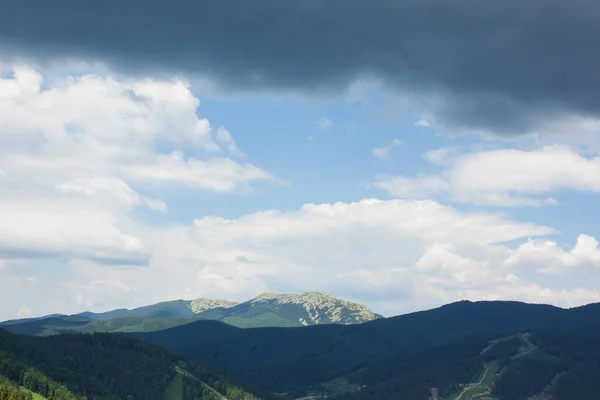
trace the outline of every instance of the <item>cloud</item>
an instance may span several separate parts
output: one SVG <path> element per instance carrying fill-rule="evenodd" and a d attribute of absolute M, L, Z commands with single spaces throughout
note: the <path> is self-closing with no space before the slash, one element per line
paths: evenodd
<path fill-rule="evenodd" d="M 554 228 L 513 220 L 501 214 L 481 212 L 466 212 L 431 201 L 365 199 L 355 203 L 307 204 L 292 212 L 272 210 L 248 214 L 236 219 L 205 217 L 196 219 L 193 224 L 158 228 L 147 227 L 137 235 L 149 250 L 148 262 L 142 266 L 105 265 L 90 259 L 74 259 L 39 276 L 45 287 L 42 293 L 48 297 L 48 290 L 60 290 L 60 295 L 50 305 L 37 301 L 33 314 L 132 307 L 175 298 L 213 297 L 243 300 L 263 291 L 297 292 L 317 289 L 365 303 L 377 311 L 391 315 L 435 306 L 458 299 L 513 299 L 569 306 L 600 300 L 600 293 L 594 290 L 592 282 L 576 278 L 567 282 L 547 280 L 548 274 L 536 272 L 545 266 L 547 258 L 531 259 L 514 259 L 519 247 L 508 243 L 528 243 L 528 239 L 542 240 L 555 232 Z M 0 280 L 0 291 L 7 282 L 31 289 L 41 284 L 15 280 L 5 275 Z M 13 315 L 19 304 L 12 301 L 0 307 L 0 316 Z M 57 271 L 63 270 L 64 277 L 55 277 Z M 32 293 L 29 304 L 38 297 Z M 10 265 L 4 270 L 18 270 Z"/>
<path fill-rule="evenodd" d="M 216 137 L 217 141 L 227 148 L 228 152 L 232 155 L 240 157 L 246 156 L 237 146 L 232 136 L 228 130 L 223 127 L 219 127 L 217 131 L 217 135 Z"/>
<path fill-rule="evenodd" d="M 213 131 L 208 120 L 195 115 L 200 102 L 190 91 L 187 82 L 179 80 L 155 80 L 144 78 L 118 80 L 107 76 L 86 74 L 73 76 L 67 73 L 52 77 L 26 66 L 17 66 L 0 74 L 0 174 L 0 257 L 13 259 L 44 258 L 68 260 L 75 258 L 120 265 L 144 265 L 151 251 L 140 237 L 144 225 L 132 217 L 132 210 L 138 206 L 162 213 L 168 213 L 168 204 L 153 195 L 162 188 L 199 189 L 222 193 L 251 189 L 255 182 L 273 180 L 271 174 L 249 163 L 241 164 L 218 153 L 224 151 L 241 154 L 231 134 L 223 128 Z"/>
<path fill-rule="evenodd" d="M 249 188 L 248 183 L 253 181 L 270 180 L 274 177 L 269 173 L 251 164 L 240 164 L 227 158 L 214 158 L 208 161 L 204 161 L 191 158 L 185 160 L 181 152 L 159 155 L 148 163 L 124 166 L 122 172 L 129 180 L 163 185 L 167 184 L 184 185 L 194 188 L 208 189 L 217 192 L 231 192 L 238 188 Z"/>
<path fill-rule="evenodd" d="M 156 199 L 148 198 L 144 198 L 144 202 L 149 209 L 161 212 L 162 213 L 168 213 L 168 207 L 166 203 L 160 200 Z"/>
<path fill-rule="evenodd" d="M 591 49 L 600 32 L 600 6 L 590 0 L 574 0 L 566 3 L 562 0 L 505 1 L 500 4 L 475 4 L 469 0 L 461 0 L 454 3 L 376 0 L 280 2 L 272 0 L 262 3 L 260 9 L 243 1 L 201 3 L 191 0 L 183 0 L 175 7 L 165 8 L 159 1 L 106 1 L 90 4 L 69 0 L 54 4 L 41 0 L 9 1 L 0 16 L 0 43 L 4 57 L 45 61 L 72 59 L 100 61 L 129 74 L 189 74 L 202 76 L 228 90 L 293 90 L 322 93 L 337 93 L 357 81 L 372 78 L 391 90 L 422 98 L 433 119 L 423 118 L 434 124 L 495 132 L 507 135 L 530 132 L 545 120 L 573 116 L 599 116 L 600 102 L 594 94 L 600 92 L 600 81 L 596 72 L 600 59 Z"/>
<path fill-rule="evenodd" d="M 395 197 L 413 197 L 421 198 L 438 195 L 448 195 L 454 201 L 483 205 L 504 206 L 539 206 L 557 203 L 554 199 L 548 195 L 557 191 L 568 190 L 600 192 L 600 157 L 586 157 L 575 149 L 564 146 L 553 145 L 529 151 L 513 149 L 503 149 L 453 155 L 446 149 L 427 152 L 425 158 L 446 168 L 438 175 L 424 175 L 415 177 L 397 176 L 379 176 L 374 186 L 385 190 Z"/>
<path fill-rule="evenodd" d="M 397 139 L 393 139 L 390 144 L 384 147 L 376 148 L 372 149 L 372 155 L 379 158 L 387 158 L 391 149 L 394 147 L 401 145 L 401 141 Z"/>
<path fill-rule="evenodd" d="M 131 229 L 127 228 L 128 220 L 122 211 L 109 207 L 105 207 L 74 197 L 65 197 L 45 191 L 33 192 L 4 192 L 4 196 L 0 201 L 0 217 L 3 222 L 0 228 L 0 255 L 4 258 L 81 257 L 127 264 L 132 263 L 137 264 L 145 262 L 148 256 L 146 247 Z"/>
<path fill-rule="evenodd" d="M 427 120 L 423 119 L 420 119 L 416 121 L 414 125 L 416 126 L 423 127 L 430 127 L 431 125 Z"/>
<path fill-rule="evenodd" d="M 598 241 L 592 236 L 581 234 L 572 250 L 567 252 L 561 249 L 556 242 L 550 241 L 539 241 L 529 240 L 514 250 L 509 258 L 505 261 L 507 265 L 524 264 L 538 265 L 540 272 L 544 272 L 553 273 L 560 272 L 567 268 L 579 267 L 587 265 L 596 267 L 600 267 L 600 250 Z"/>
<path fill-rule="evenodd" d="M 320 130 L 326 130 L 330 128 L 333 124 L 333 123 L 330 119 L 326 118 L 322 118 L 320 119 L 319 119 L 315 122 L 317 126 Z"/>
<path fill-rule="evenodd" d="M 423 158 L 424 158 L 431 163 L 443 166 L 450 162 L 455 161 L 454 158 L 459 155 L 459 148 L 455 147 L 443 147 L 436 149 L 427 151 L 423 154 Z"/>

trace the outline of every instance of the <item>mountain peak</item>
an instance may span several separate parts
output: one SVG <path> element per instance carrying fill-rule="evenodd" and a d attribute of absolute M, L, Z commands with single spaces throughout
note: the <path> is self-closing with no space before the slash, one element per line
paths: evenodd
<path fill-rule="evenodd" d="M 296 294 L 290 293 L 285 293 L 265 292 L 258 295 L 248 301 L 253 302 L 267 300 L 297 300 L 311 298 L 319 298 L 336 299 L 328 293 L 321 291 L 309 291 L 305 292 Z"/>
<path fill-rule="evenodd" d="M 210 309 L 217 308 L 230 308 L 235 306 L 239 304 L 238 302 L 226 300 L 218 300 L 206 298 L 197 298 L 199 299 L 192 300 L 189 305 L 191 309 L 195 313 L 199 313 Z"/>
<path fill-rule="evenodd" d="M 336 298 L 325 292 L 319 291 L 310 291 L 298 294 L 282 294 L 269 292 L 263 293 L 248 301 L 248 303 L 253 304 L 276 305 L 280 307 L 284 307 L 290 309 L 295 308 L 298 322 L 304 325 L 308 325 L 328 323 L 349 324 L 359 323 L 381 318 L 381 317 L 362 305 L 345 300 Z"/>

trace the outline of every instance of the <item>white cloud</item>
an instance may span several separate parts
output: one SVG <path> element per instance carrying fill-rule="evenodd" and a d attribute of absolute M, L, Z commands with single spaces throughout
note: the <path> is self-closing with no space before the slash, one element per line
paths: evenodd
<path fill-rule="evenodd" d="M 442 166 L 446 165 L 450 162 L 453 162 L 455 157 L 458 156 L 459 148 L 455 147 L 444 147 L 428 151 L 423 154 L 424 158 L 431 163 Z"/>
<path fill-rule="evenodd" d="M 170 154 L 161 150 L 162 142 L 188 149 L 197 148 L 210 154 L 220 150 L 217 142 L 223 144 L 230 152 L 239 154 L 239 150 L 229 132 L 223 128 L 217 130 L 215 142 L 209 120 L 198 118 L 195 113 L 199 103 L 189 90 L 186 82 L 180 81 L 167 82 L 147 80 L 120 82 L 105 77 L 85 76 L 52 82 L 50 88 L 41 89 L 42 75 L 27 68 L 15 68 L 14 77 L 0 80 L 0 124 L 0 142 L 5 160 L 2 167 L 9 175 L 15 168 L 54 171 L 84 175 L 92 171 L 97 175 L 112 179 L 115 175 L 121 178 L 121 171 L 142 168 L 164 168 L 169 166 L 160 163 Z M 237 183 L 246 182 L 235 173 L 245 173 L 244 166 L 231 161 L 224 163 L 222 159 L 216 159 L 216 166 L 209 157 L 200 164 L 191 162 L 176 165 L 177 173 L 183 172 L 189 175 L 202 174 L 207 181 L 214 179 L 208 169 L 231 168 L 219 175 L 219 179 L 233 178 L 236 182 L 225 185 L 234 189 Z M 257 167 L 248 166 L 252 171 L 248 176 L 269 177 L 267 173 L 257 174 Z M 197 183 L 197 187 L 209 188 L 214 185 Z"/>
<path fill-rule="evenodd" d="M 552 241 L 535 241 L 531 239 L 514 250 L 509 258 L 505 261 L 507 265 L 525 265 L 525 264 L 537 266 L 540 272 L 548 272 L 553 273 L 560 272 L 567 268 L 579 267 L 588 265 L 596 267 L 600 267 L 600 250 L 598 241 L 592 236 L 581 234 L 572 250 L 567 252 L 560 248 L 556 242 Z"/>
<path fill-rule="evenodd" d="M 431 123 L 428 120 L 424 119 L 418 119 L 415 123 L 414 125 L 416 126 L 423 127 L 431 127 Z"/>
<path fill-rule="evenodd" d="M 389 148 L 385 147 L 381 147 L 383 148 L 376 148 L 372 149 L 372 155 L 379 158 L 386 158 L 389 152 Z"/>
<path fill-rule="evenodd" d="M 326 130 L 330 128 L 333 124 L 333 121 L 330 119 L 324 117 L 322 118 L 321 118 L 316 121 L 315 122 L 318 128 L 322 130 Z"/>
<path fill-rule="evenodd" d="M 372 149 L 372 155 L 379 158 L 387 158 L 392 148 L 401 145 L 401 141 L 397 139 L 393 139 L 390 143 L 389 145 L 382 147 Z"/>
<path fill-rule="evenodd" d="M 148 198 L 144 198 L 144 202 L 149 209 L 161 212 L 162 213 L 168 213 L 168 207 L 166 203 L 160 200 L 156 199 Z"/>
<path fill-rule="evenodd" d="M 114 177 L 93 176 L 84 178 L 77 178 L 69 182 L 62 183 L 55 186 L 58 191 L 68 194 L 73 193 L 80 194 L 96 200 L 107 197 L 125 206 L 132 206 L 140 203 L 140 196 L 125 182 L 120 179 Z"/>
<path fill-rule="evenodd" d="M 230 154 L 236 156 L 241 157 L 246 156 L 237 146 L 235 141 L 229 131 L 223 127 L 219 127 L 217 130 L 217 134 L 216 138 L 218 142 L 225 146 Z"/>
<path fill-rule="evenodd" d="M 539 269 L 544 266 L 546 260 L 510 260 L 516 252 L 506 242 L 526 242 L 530 238 L 542 238 L 555 232 L 552 228 L 512 220 L 500 214 L 464 212 L 432 201 L 382 200 L 371 199 L 353 203 L 307 204 L 295 211 L 268 211 L 249 214 L 234 220 L 215 217 L 196 218 L 193 225 L 135 231 L 148 249 L 148 265 L 141 267 L 101 266 L 93 259 L 77 259 L 68 264 L 78 276 L 67 279 L 69 284 L 61 287 L 62 295 L 68 294 L 79 303 L 64 301 L 60 309 L 38 306 L 34 313 L 75 312 L 84 309 L 99 310 L 140 305 L 168 299 L 204 296 L 242 300 L 263 291 L 299 291 L 320 289 L 365 303 L 378 311 L 393 314 L 426 308 L 461 299 L 511 299 L 548 302 L 560 305 L 573 305 L 600 299 L 600 295 L 584 280 L 557 287 L 555 282 L 543 282 L 547 274 L 531 275 L 531 262 Z M 47 286 L 52 286 L 52 273 L 40 278 Z M 0 316 L 15 310 L 1 307 Z"/>
<path fill-rule="evenodd" d="M 433 195 L 450 189 L 450 184 L 440 177 L 427 175 L 414 178 L 409 178 L 402 176 L 396 176 L 380 175 L 374 186 L 388 191 L 392 196 L 402 198 L 411 198 L 426 199 Z"/>
<path fill-rule="evenodd" d="M 575 278 L 567 282 L 548 280 L 548 274 L 538 274 L 555 260 L 558 274 L 570 267 L 587 268 L 597 262 L 597 244 L 592 236 L 583 236 L 572 251 L 564 251 L 557 245 L 542 245 L 556 229 L 485 212 L 466 212 L 428 200 L 365 200 L 353 203 L 307 204 L 294 211 L 267 211 L 248 214 L 235 219 L 202 217 L 189 224 L 170 226 L 149 226 L 134 218 L 134 207 L 145 207 L 163 213 L 170 211 L 159 190 L 202 189 L 220 193 L 251 189 L 255 182 L 274 180 L 271 174 L 249 163 L 239 163 L 222 154 L 241 155 L 233 138 L 225 128 L 213 130 L 208 121 L 195 115 L 199 103 L 183 81 L 118 81 L 101 75 L 49 80 L 31 69 L 17 68 L 14 77 L 0 79 L 0 172 L 0 285 L 0 319 L 16 317 L 25 299 L 32 315 L 137 306 L 162 300 L 203 296 L 242 300 L 263 291 L 298 291 L 319 289 L 365 303 L 381 313 L 394 314 L 438 305 L 458 299 L 516 299 L 565 305 L 575 305 L 600 299 L 591 282 Z M 491 158 L 464 155 L 448 150 L 428 153 L 427 159 L 447 169 L 439 176 L 381 179 L 391 184 L 387 189 L 403 197 L 424 197 L 445 192 L 465 202 L 505 197 L 502 202 L 543 201 L 533 196 L 564 188 L 595 190 L 597 161 L 560 146 L 532 152 L 507 151 L 485 152 Z M 533 165 L 546 170 L 553 178 L 548 179 L 533 171 Z M 568 163 L 567 172 L 552 165 L 551 160 Z"/>
<path fill-rule="evenodd" d="M 184 185 L 189 187 L 206 189 L 218 192 L 231 192 L 237 188 L 249 188 L 248 182 L 264 180 L 269 180 L 273 178 L 271 174 L 251 164 L 240 164 L 228 158 L 214 158 L 209 161 L 204 161 L 191 158 L 185 159 L 180 151 L 169 154 L 162 154 L 147 163 L 140 163 L 136 165 L 129 165 L 122 168 L 122 173 L 129 179 L 133 181 L 159 184 Z"/>
<path fill-rule="evenodd" d="M 45 77 L 41 72 L 19 65 L 8 76 L 4 70 L 0 83 L 0 189 L 0 258 L 59 257 L 68 260 L 73 257 L 120 264 L 145 263 L 150 251 L 138 233 L 145 229 L 129 215 L 132 208 L 142 206 L 163 213 L 168 212 L 168 205 L 154 194 L 163 186 L 211 190 L 222 193 L 250 189 L 252 183 L 272 179 L 271 174 L 249 163 L 241 164 L 228 158 L 215 156 L 222 146 L 231 154 L 242 155 L 231 134 L 223 128 L 213 131 L 208 120 L 197 116 L 198 99 L 192 94 L 186 82 L 179 80 L 160 81 L 148 79 L 119 81 L 107 76 L 94 75 Z M 153 188 L 153 197 L 143 192 Z"/>
<path fill-rule="evenodd" d="M 600 192 L 600 157 L 589 158 L 569 147 L 553 145 L 530 151 L 508 149 L 477 152 L 450 157 L 442 150 L 426 153 L 425 157 L 436 163 L 448 162 L 449 166 L 439 175 L 420 176 L 413 178 L 402 176 L 380 176 L 374 185 L 388 191 L 392 196 L 405 197 L 427 197 L 442 194 L 448 195 L 455 201 L 485 205 L 510 206 L 538 206 L 557 203 L 552 197 L 547 197 L 550 193 L 562 190 L 572 190 Z"/>
<path fill-rule="evenodd" d="M 43 191 L 37 198 L 35 192 L 30 192 L 32 197 L 11 196 L 0 199 L 0 217 L 2 221 L 0 228 L 0 254 L 4 257 L 26 258 L 76 256 L 123 263 L 142 263 L 147 257 L 146 245 L 128 227 L 129 221 L 122 212 L 77 199 L 58 195 L 51 196 Z"/>

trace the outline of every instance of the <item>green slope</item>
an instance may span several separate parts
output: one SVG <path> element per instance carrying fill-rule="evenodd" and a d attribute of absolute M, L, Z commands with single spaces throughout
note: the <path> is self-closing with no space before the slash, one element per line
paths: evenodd
<path fill-rule="evenodd" d="M 119 336 L 108 334 L 62 335 L 48 337 L 36 337 L 17 335 L 0 330 L 0 373 L 15 384 L 53 400 L 83 400 L 84 395 L 87 399 L 105 400 L 128 399 L 162 400 L 177 395 L 180 400 L 215 399 L 217 393 L 237 393 L 236 399 L 258 399 L 225 375 L 213 371 L 175 355 L 162 348 Z M 179 371 L 185 371 L 187 375 L 181 375 Z"/>
<path fill-rule="evenodd" d="M 169 383 L 166 388 L 165 392 L 165 396 L 166 400 L 182 400 L 183 396 L 183 374 L 176 374 Z"/>
<path fill-rule="evenodd" d="M 14 323 L 2 327 L 14 333 L 20 334 L 45 336 L 64 333 L 85 333 L 102 332 L 106 333 L 127 332 L 151 332 L 170 328 L 186 324 L 191 322 L 198 321 L 198 319 L 168 318 L 148 318 L 130 317 L 102 320 L 97 320 L 77 315 L 75 316 L 67 316 L 47 318 L 43 319 L 24 322 L 20 324 Z"/>
<path fill-rule="evenodd" d="M 464 355 L 468 348 L 477 357 L 490 340 L 524 332 L 532 332 L 577 338 L 590 336 L 590 331 L 600 337 L 600 308 L 598 304 L 570 310 L 549 306 L 510 302 L 459 302 L 436 309 L 354 325 L 321 325 L 298 328 L 275 328 L 239 329 L 212 321 L 200 321 L 162 331 L 147 333 L 134 333 L 135 337 L 172 348 L 208 365 L 212 365 L 239 379 L 250 382 L 270 391 L 292 393 L 299 396 L 320 384 L 342 378 L 348 379 L 348 374 L 389 359 L 401 358 L 416 351 L 427 351 L 431 349 L 450 349 L 445 357 L 448 361 L 465 362 Z M 484 366 L 478 361 L 471 374 L 455 382 L 466 384 L 481 378 Z M 395 378 L 401 369 L 394 365 L 392 369 L 381 372 Z M 450 357 L 451 349 L 464 344 L 468 347 L 457 351 L 455 358 Z M 434 361 L 439 359 L 437 350 L 427 355 Z M 407 363 L 407 373 L 413 369 L 413 364 Z"/>

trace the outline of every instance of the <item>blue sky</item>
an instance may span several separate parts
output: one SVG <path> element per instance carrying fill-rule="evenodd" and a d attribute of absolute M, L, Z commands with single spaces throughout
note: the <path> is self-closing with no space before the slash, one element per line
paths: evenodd
<path fill-rule="evenodd" d="M 509 0 L 506 7 L 519 7 L 521 19 L 513 20 L 495 7 L 472 9 L 469 1 L 457 2 L 456 21 L 448 21 L 441 6 L 431 5 L 422 27 L 408 22 L 400 40 L 384 40 L 417 5 L 399 0 L 397 10 L 378 0 L 368 5 L 382 22 L 362 21 L 362 30 L 350 30 L 360 22 L 354 7 L 365 6 L 358 0 L 345 6 L 322 0 L 310 12 L 287 3 L 264 5 L 283 21 L 295 12 L 305 12 L 312 30 L 298 37 L 295 19 L 272 27 L 257 15 L 230 13 L 232 20 L 253 25 L 254 30 L 229 29 L 184 19 L 176 26 L 160 21 L 165 42 L 134 33 L 158 15 L 134 15 L 112 2 L 107 6 L 115 32 L 134 39 L 105 42 L 103 19 L 84 21 L 89 30 L 77 41 L 79 23 L 62 12 L 42 21 L 15 2 L 8 11 L 30 19 L 32 28 L 22 31 L 0 16 L 0 246 L 0 319 L 140 306 L 164 300 L 203 297 L 244 300 L 263 292 L 296 292 L 320 290 L 365 304 L 377 312 L 392 315 L 438 306 L 455 300 L 517 300 L 569 307 L 600 301 L 600 219 L 597 209 L 600 191 L 600 107 L 589 94 L 598 84 L 588 70 L 597 61 L 560 42 L 531 52 L 531 41 L 554 35 L 552 19 L 528 25 L 545 5 L 536 2 L 523 6 Z M 573 16 L 589 14 L 590 3 L 576 1 L 560 26 L 568 26 Z M 220 31 L 212 41 L 189 41 L 186 32 L 203 33 Z M 498 21 L 462 30 L 466 18 Z M 203 14 L 222 15 L 218 5 L 204 5 Z M 480 57 L 491 48 L 497 52 L 496 63 Z M 576 20 L 591 30 L 598 29 L 595 21 Z M 586 36 L 568 31 L 569 39 L 585 41 Z M 322 21 L 339 19 L 344 25 L 321 25 Z M 519 25 L 520 34 L 506 35 L 507 29 Z M 252 50 L 238 44 L 255 39 Z M 295 50 L 288 53 L 284 44 L 294 42 Z M 185 2 L 191 13 L 199 5 Z"/>

